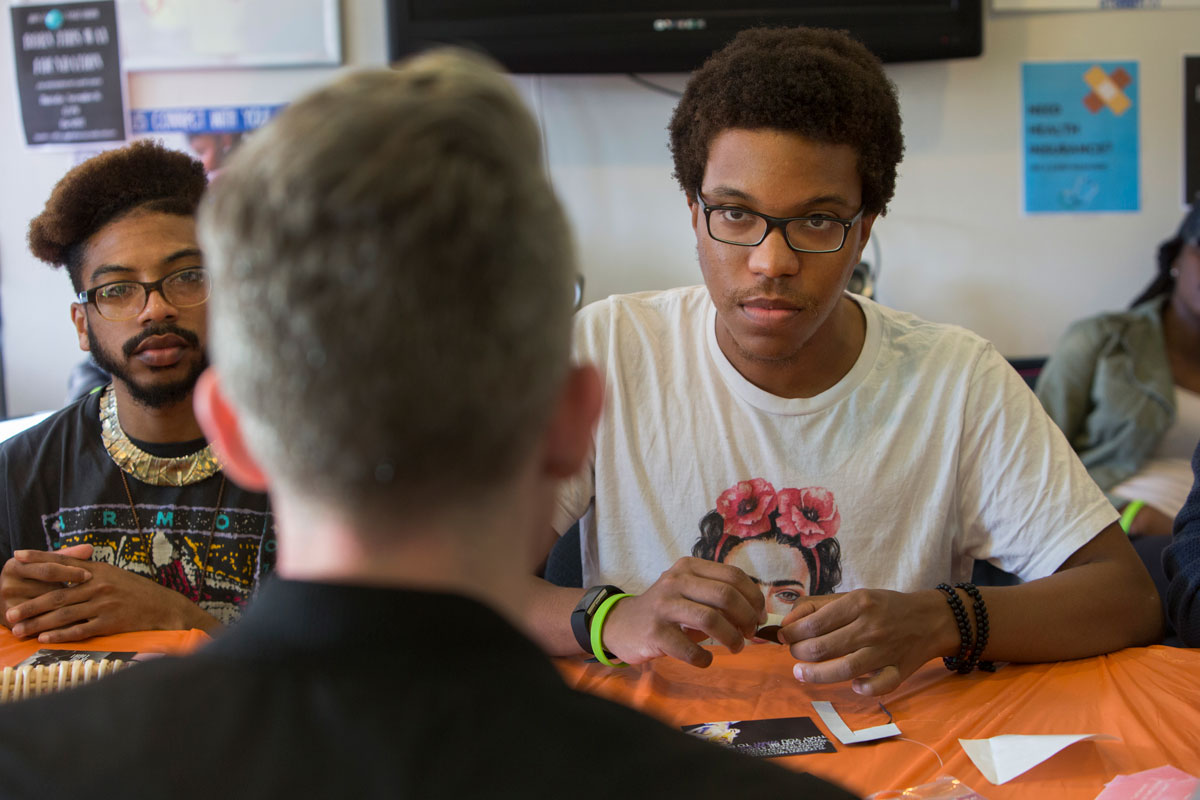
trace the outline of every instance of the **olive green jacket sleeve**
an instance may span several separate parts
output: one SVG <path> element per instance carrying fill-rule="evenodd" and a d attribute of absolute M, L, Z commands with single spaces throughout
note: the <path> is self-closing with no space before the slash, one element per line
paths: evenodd
<path fill-rule="evenodd" d="M 1165 298 L 1157 298 L 1142 304 L 1128 312 L 1104 314 L 1071 324 L 1040 374 L 1036 388 L 1037 397 L 1065 435 L 1093 479 L 1106 493 L 1136 472 L 1152 453 L 1175 418 L 1174 382 L 1166 352 L 1160 313 Z M 1128 499 L 1109 496 L 1117 506 Z"/>

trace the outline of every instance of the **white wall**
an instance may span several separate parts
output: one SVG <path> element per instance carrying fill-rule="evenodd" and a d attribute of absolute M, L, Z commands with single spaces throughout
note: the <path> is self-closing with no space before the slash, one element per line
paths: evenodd
<path fill-rule="evenodd" d="M 983 58 L 888 66 L 900 90 L 908 148 L 891 213 L 874 227 L 883 254 L 879 291 L 882 301 L 929 318 L 966 325 L 991 339 L 1007 356 L 1046 353 L 1070 319 L 1126 304 L 1152 274 L 1155 246 L 1173 232 L 1181 216 L 1182 130 L 1182 53 L 1200 54 L 1200 10 L 987 15 Z M 542 120 L 552 175 L 575 226 L 588 301 L 613 293 L 694 283 L 699 280 L 685 204 L 672 180 L 665 129 L 674 100 L 618 76 L 522 76 L 516 82 Z M 1139 60 L 1141 86 L 1142 212 L 1134 214 L 1022 216 L 1021 208 L 1020 62 L 1031 59 Z M 24 242 L 28 220 L 38 213 L 56 180 L 73 162 L 70 154 L 30 153 L 21 147 L 9 38 L 0 43 L 0 289 L 4 328 L 4 365 L 10 415 L 59 406 L 70 367 L 80 358 L 68 316 L 69 280 L 29 257 Z M 129 81 L 130 105 L 140 107 L 286 102 L 335 73 L 328 69 L 137 73 Z M 382 0 L 343 0 L 344 43 L 348 65 L 383 64 L 386 59 Z M 685 75 L 652 75 L 649 79 L 678 90 Z"/>

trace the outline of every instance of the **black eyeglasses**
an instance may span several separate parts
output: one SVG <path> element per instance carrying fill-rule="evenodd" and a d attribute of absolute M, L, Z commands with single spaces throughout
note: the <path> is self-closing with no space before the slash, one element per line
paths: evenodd
<path fill-rule="evenodd" d="M 772 229 L 780 228 L 789 247 L 794 251 L 810 253 L 827 253 L 839 251 L 844 245 L 848 232 L 862 217 L 865 207 L 861 207 L 852 218 L 847 219 L 824 216 L 783 218 L 774 217 L 739 207 L 725 206 L 709 206 L 698 191 L 696 197 L 704 212 L 708 232 L 711 238 L 724 243 L 742 246 L 756 246 L 762 243 Z"/>
<path fill-rule="evenodd" d="M 79 293 L 76 298 L 80 304 L 92 303 L 103 318 L 113 321 L 121 321 L 134 318 L 146 307 L 150 292 L 158 291 L 165 301 L 177 308 L 193 307 L 205 303 L 211 294 L 211 285 L 206 268 L 198 267 L 188 267 L 168 274 L 158 281 L 148 282 L 125 280 L 108 283 Z"/>

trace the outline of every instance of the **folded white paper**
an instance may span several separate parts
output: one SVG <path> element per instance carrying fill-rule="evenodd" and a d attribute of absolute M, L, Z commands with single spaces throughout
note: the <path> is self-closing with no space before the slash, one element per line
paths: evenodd
<path fill-rule="evenodd" d="M 852 731 L 828 701 L 813 701 L 812 704 L 818 715 L 833 735 L 837 737 L 843 744 L 860 743 L 898 735 L 901 733 L 900 729 L 893 723 Z"/>
<path fill-rule="evenodd" d="M 959 739 L 961 746 L 983 775 L 993 784 L 1000 785 L 1036 766 L 1072 744 L 1085 740 L 1115 740 L 1117 737 L 1101 734 L 1078 734 L 1074 735 L 1002 735 L 986 739 Z"/>
<path fill-rule="evenodd" d="M 768 613 L 765 621 L 755 632 L 756 637 L 777 643 L 781 643 L 778 639 L 778 635 L 784 615 L 780 614 Z"/>

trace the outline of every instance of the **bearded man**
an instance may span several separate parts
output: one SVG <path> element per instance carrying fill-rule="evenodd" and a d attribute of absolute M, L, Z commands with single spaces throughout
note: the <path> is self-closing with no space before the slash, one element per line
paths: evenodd
<path fill-rule="evenodd" d="M 35 426 L 0 446 L 0 561 L 0 620 L 17 635 L 55 643 L 132 630 L 200 628 L 209 632 L 235 620 L 275 558 L 274 526 L 265 494 L 245 491 L 226 480 L 196 421 L 192 406 L 192 389 L 206 365 L 206 305 L 211 288 L 195 233 L 195 212 L 206 185 L 204 166 L 186 155 L 145 140 L 98 155 L 70 170 L 56 185 L 42 213 L 30 223 L 29 241 L 32 254 L 53 266 L 66 268 L 77 295 L 70 311 L 81 346 L 113 380 Z"/>

